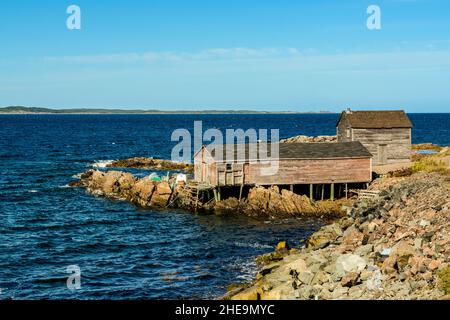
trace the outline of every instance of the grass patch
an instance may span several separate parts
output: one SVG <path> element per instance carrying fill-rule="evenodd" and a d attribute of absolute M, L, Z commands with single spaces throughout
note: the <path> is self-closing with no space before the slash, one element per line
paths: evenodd
<path fill-rule="evenodd" d="M 440 158 L 441 157 L 430 156 L 426 156 L 414 162 L 411 168 L 413 172 L 418 172 L 422 171 L 429 172 L 435 172 L 439 173 L 443 175 L 450 175 L 450 168 L 446 162 L 446 161 Z"/>
<path fill-rule="evenodd" d="M 446 267 L 439 272 L 438 276 L 440 280 L 440 285 L 441 287 L 444 291 L 446 295 L 450 294 L 450 267 Z"/>

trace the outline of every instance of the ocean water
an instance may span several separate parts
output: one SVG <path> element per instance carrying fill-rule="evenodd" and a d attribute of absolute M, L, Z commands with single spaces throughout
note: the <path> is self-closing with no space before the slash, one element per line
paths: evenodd
<path fill-rule="evenodd" d="M 323 221 L 301 219 L 272 222 L 233 217 L 197 216 L 181 211 L 156 211 L 139 209 L 128 203 L 93 197 L 83 190 L 66 187 L 74 176 L 108 160 L 139 156 L 168 158 L 175 143 L 170 141 L 172 130 L 183 127 L 193 132 L 194 120 L 202 120 L 204 130 L 209 128 L 226 129 L 280 129 L 280 138 L 301 134 L 314 135 L 334 135 L 337 115 L 325 115 L 46 115 L 0 115 L 0 299 L 137 299 L 214 298 L 224 293 L 227 284 L 251 280 L 257 269 L 252 259 L 257 255 L 269 252 L 279 241 L 286 240 L 295 245 L 319 228 Z M 412 114 L 414 143 L 429 142 L 450 146 L 450 114 Z M 68 276 L 67 267 L 76 264 L 81 270 L 81 290 L 69 290 L 66 285 Z"/>

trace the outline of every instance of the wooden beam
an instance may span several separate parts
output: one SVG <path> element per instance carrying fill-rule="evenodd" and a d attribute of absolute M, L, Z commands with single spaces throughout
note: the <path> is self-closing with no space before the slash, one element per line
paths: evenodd
<path fill-rule="evenodd" d="M 321 199 L 323 202 L 324 199 L 325 185 L 326 184 L 322 184 L 321 195 Z"/>
<path fill-rule="evenodd" d="M 347 200 L 348 198 L 348 185 L 349 184 L 345 183 L 345 193 Z"/>
<path fill-rule="evenodd" d="M 313 184 L 310 184 L 310 199 L 312 202 L 313 198 L 313 186 L 314 188 Z"/>
<path fill-rule="evenodd" d="M 241 202 L 243 190 L 244 184 L 242 183 L 240 187 L 239 200 L 239 202 Z"/>
<path fill-rule="evenodd" d="M 290 187 L 290 191 L 293 192 L 294 192 L 294 185 L 291 184 Z"/>

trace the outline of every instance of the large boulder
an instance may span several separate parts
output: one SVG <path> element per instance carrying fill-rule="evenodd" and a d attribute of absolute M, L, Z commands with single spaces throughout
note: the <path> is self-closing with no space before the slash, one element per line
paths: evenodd
<path fill-rule="evenodd" d="M 240 204 L 238 199 L 234 197 L 232 197 L 223 201 L 217 202 L 214 207 L 214 211 L 216 215 L 223 215 L 234 214 L 238 213 Z"/>
<path fill-rule="evenodd" d="M 354 254 L 345 254 L 338 257 L 335 264 L 335 269 L 334 276 L 338 279 L 342 278 L 348 273 L 358 273 L 358 274 L 366 268 L 367 264 L 365 260 L 359 256 Z"/>
<path fill-rule="evenodd" d="M 155 190 L 151 199 L 150 206 L 162 208 L 167 206 L 172 193 L 172 190 L 169 185 L 168 182 L 162 182 L 156 185 L 156 190 Z"/>
<path fill-rule="evenodd" d="M 104 172 L 98 171 L 93 171 L 89 178 L 88 188 L 92 193 L 104 195 L 109 197 L 122 198 L 126 198 L 126 197 L 134 184 L 136 180 L 132 174 L 123 172 L 115 171 Z"/>
<path fill-rule="evenodd" d="M 134 186 L 132 188 L 129 195 L 129 201 L 130 201 L 135 204 L 145 207 L 150 206 L 150 202 L 155 189 L 155 187 L 154 183 L 147 178 L 143 178 L 136 182 Z"/>
<path fill-rule="evenodd" d="M 307 242 L 307 247 L 316 249 L 323 248 L 327 246 L 334 241 L 339 237 L 341 237 L 343 233 L 342 229 L 338 223 L 336 223 L 323 227 L 309 238 Z"/>

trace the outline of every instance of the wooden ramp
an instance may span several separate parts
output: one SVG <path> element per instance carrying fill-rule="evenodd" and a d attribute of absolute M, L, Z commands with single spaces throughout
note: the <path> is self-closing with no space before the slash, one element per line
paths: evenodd
<path fill-rule="evenodd" d="M 356 194 L 357 194 L 359 199 L 374 199 L 378 197 L 380 192 L 379 190 L 367 190 L 357 189 L 353 189 L 349 191 Z"/>

